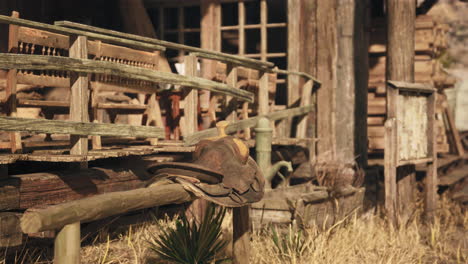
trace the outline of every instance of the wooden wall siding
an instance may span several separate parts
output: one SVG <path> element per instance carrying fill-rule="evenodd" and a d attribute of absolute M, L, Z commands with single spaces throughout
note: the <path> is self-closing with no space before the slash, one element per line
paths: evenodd
<path fill-rule="evenodd" d="M 361 62 L 367 59 L 367 28 L 369 11 L 368 6 L 368 1 L 334 1 L 302 0 L 299 7 L 301 11 L 299 19 L 301 26 L 299 30 L 300 34 L 300 59 L 299 63 L 301 70 L 311 74 L 315 74 L 322 83 L 322 87 L 317 93 L 317 147 L 320 160 L 341 159 L 347 163 L 353 163 L 357 160 L 364 167 L 367 159 L 366 113 L 367 111 L 366 100 L 368 73 L 361 68 L 367 66 Z M 385 105 L 379 107 L 384 109 Z"/>
<path fill-rule="evenodd" d="M 426 158 L 428 154 L 428 134 L 427 136 L 428 126 L 427 111 L 428 113 L 427 96 L 422 95 L 416 96 L 401 94 L 398 97 L 398 111 L 397 116 L 401 119 L 398 119 L 398 151 L 400 160 L 409 160 L 422 158 Z"/>

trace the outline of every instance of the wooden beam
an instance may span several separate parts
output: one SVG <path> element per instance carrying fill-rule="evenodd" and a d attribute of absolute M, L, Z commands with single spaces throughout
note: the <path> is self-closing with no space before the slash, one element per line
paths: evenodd
<path fill-rule="evenodd" d="M 260 0 L 260 26 L 261 24 L 260 31 L 260 55 L 261 61 L 267 61 L 267 52 L 268 42 L 267 33 L 267 29 L 266 25 L 267 25 L 268 16 L 267 1 L 265 0 Z"/>
<path fill-rule="evenodd" d="M 270 113 L 263 115 L 241 120 L 231 123 L 227 126 L 225 131 L 227 134 L 231 134 L 243 129 L 248 128 L 255 127 L 260 117 L 267 117 L 271 121 L 275 121 L 284 119 L 290 117 L 305 115 L 313 110 L 313 106 L 309 105 L 307 106 L 299 107 Z M 205 138 L 212 137 L 216 136 L 218 132 L 216 128 L 212 128 L 203 130 L 191 135 L 184 139 L 184 145 L 192 145 L 197 143 L 201 140 Z"/>
<path fill-rule="evenodd" d="M 391 118 L 393 119 L 388 119 L 385 123 L 385 141 L 384 164 L 384 170 L 385 192 L 385 207 L 387 219 L 391 222 L 390 223 L 396 226 L 397 222 L 396 208 L 397 198 L 397 167 L 398 159 L 397 136 L 397 123 L 395 118 Z"/>
<path fill-rule="evenodd" d="M 287 61 L 287 68 L 288 72 L 299 72 L 301 59 L 300 38 L 300 14 L 301 10 L 300 6 L 301 2 L 300 0 L 288 0 L 287 3 L 288 30 L 287 43 L 287 52 L 288 56 Z M 294 74 L 287 74 L 287 103 L 288 107 L 293 107 L 295 103 L 299 100 L 301 93 L 300 75 Z M 291 118 L 286 121 L 285 131 L 282 131 L 282 135 L 287 137 L 291 136 L 292 130 L 293 119 Z"/>
<path fill-rule="evenodd" d="M 121 124 L 89 123 L 57 120 L 35 119 L 4 117 L 0 117 L 0 130 L 7 131 L 30 132 L 37 133 L 60 134 L 66 134 L 82 136 L 94 135 L 97 136 L 110 136 L 127 137 L 150 138 L 158 137 L 159 138 L 164 138 L 164 129 L 156 127 L 144 126 L 133 126 Z"/>
<path fill-rule="evenodd" d="M 270 62 L 265 62 L 265 64 L 261 64 L 259 65 L 257 60 L 247 58 L 243 57 L 238 57 L 224 56 L 224 54 L 216 54 L 204 52 L 193 52 L 192 54 L 200 58 L 210 59 L 219 61 L 225 63 L 229 63 L 233 64 L 237 66 L 241 66 L 249 68 L 256 69 L 262 71 L 269 71 L 270 73 L 272 66 L 273 68 L 274 64 Z"/>
<path fill-rule="evenodd" d="M 270 68 L 274 66 L 274 64 L 270 62 L 264 62 L 235 55 L 223 53 L 215 51 L 211 51 L 199 48 L 171 42 L 125 33 L 104 29 L 99 28 L 77 23 L 66 21 L 55 22 L 55 25 L 59 25 L 64 27 L 77 28 L 91 32 L 96 32 L 102 34 L 135 40 L 160 45 L 168 48 L 180 50 L 184 50 L 188 52 L 197 53 L 203 54 L 203 56 L 207 56 L 215 58 L 226 63 L 230 62 L 234 63 L 247 65 L 251 65 L 256 68 Z M 202 55 L 197 55 L 198 57 L 202 57 Z"/>
<path fill-rule="evenodd" d="M 111 35 L 102 34 L 88 31 L 80 30 L 47 24 L 28 20 L 0 15 L 0 23 L 9 24 L 20 26 L 28 27 L 37 29 L 49 31 L 55 33 L 67 35 L 78 35 L 87 37 L 91 39 L 99 40 L 107 42 L 113 44 L 126 46 L 140 49 L 153 50 L 157 50 L 164 51 L 166 47 L 156 44 L 152 44 L 139 41 L 110 36 Z"/>
<path fill-rule="evenodd" d="M 88 103 L 89 99 L 88 76 L 86 73 L 78 73 L 72 72 L 70 76 L 71 95 L 70 96 L 70 120 L 75 122 L 84 123 L 89 122 L 89 118 Z M 88 57 L 87 42 L 87 38 L 83 36 L 78 36 L 76 37 L 71 37 L 71 43 L 69 51 L 69 56 L 72 58 L 84 59 Z M 87 135 L 71 135 L 70 140 L 71 144 L 70 155 L 87 155 L 88 151 L 88 139 Z M 87 162 L 80 162 L 82 168 L 87 167 Z"/>
<path fill-rule="evenodd" d="M 388 80 L 387 83 L 392 87 L 402 91 L 406 91 L 416 93 L 420 93 L 431 94 L 436 91 L 436 89 L 427 84 L 409 82 Z"/>
<path fill-rule="evenodd" d="M 415 30 L 416 2 L 411 0 L 387 0 L 387 46 L 386 69 L 386 80 L 409 82 L 414 82 Z M 415 174 L 411 173 L 396 175 L 392 181 L 398 180 L 396 190 L 391 194 L 396 196 L 390 199 L 396 202 L 395 212 L 402 224 L 406 224 L 413 212 L 414 208 L 414 204 L 413 193 L 416 187 L 413 185 Z M 387 119 L 397 118 L 398 96 L 399 90 L 392 88 L 389 84 L 387 87 Z M 392 149 L 397 145 L 392 145 Z"/>
<path fill-rule="evenodd" d="M 250 227 L 251 223 L 250 216 L 250 206 L 245 206 L 237 208 L 233 208 L 233 264 L 245 264 L 250 263 Z"/>
<path fill-rule="evenodd" d="M 159 184 L 145 188 L 128 191 L 108 193 L 48 207 L 48 208 L 25 212 L 21 219 L 21 228 L 24 233 L 32 233 L 60 228 L 71 223 L 80 222 L 84 223 L 98 220 L 103 218 L 136 210 L 170 204 L 178 204 L 194 200 L 194 197 L 190 192 L 186 191 L 182 185 L 178 184 L 169 183 L 167 184 Z"/>
<path fill-rule="evenodd" d="M 17 116 L 17 69 L 10 69 L 7 74 L 7 84 L 5 88 L 6 108 L 6 112 L 8 116 L 13 117 Z M 16 53 L 18 48 L 18 26 L 14 25 L 9 25 L 8 42 L 8 52 L 12 53 Z M 10 145 L 12 153 L 21 153 L 22 151 L 21 135 L 17 132 L 9 133 L 10 139 Z M 12 13 L 12 17 L 17 18 L 19 17 L 19 13 L 15 11 Z"/>
<path fill-rule="evenodd" d="M 438 178 L 437 174 L 438 164 L 437 159 L 436 122 L 435 118 L 436 112 L 436 93 L 434 92 L 430 95 L 429 95 L 427 107 L 428 115 L 428 129 L 427 133 L 428 143 L 428 157 L 432 159 L 432 162 L 429 162 L 427 168 L 426 172 L 425 187 L 425 216 L 428 221 L 433 221 L 435 216 L 435 212 L 437 209 L 437 194 Z"/>
<path fill-rule="evenodd" d="M 198 131 L 198 91 L 195 89 L 188 88 L 188 90 L 184 100 L 185 100 L 184 114 L 185 118 L 186 126 L 186 135 L 190 135 Z M 194 55 L 185 56 L 185 75 L 191 77 L 197 77 L 197 59 Z"/>
<path fill-rule="evenodd" d="M 311 105 L 312 101 L 312 97 L 313 81 L 309 79 L 304 85 L 302 90 L 302 94 L 300 102 L 300 106 L 302 106 Z M 299 123 L 297 128 L 296 135 L 297 138 L 306 138 L 306 135 L 308 122 L 307 118 L 303 118 Z"/>
<path fill-rule="evenodd" d="M 70 71 L 84 73 L 106 74 L 120 77 L 159 83 L 160 82 L 207 90 L 217 93 L 233 96 L 245 101 L 253 102 L 253 94 L 249 92 L 242 90 L 223 84 L 197 77 L 191 77 L 165 72 L 158 71 L 150 69 L 140 68 L 122 64 L 117 64 L 109 62 L 84 59 L 35 55 L 4 54 L 0 54 L 0 62 L 2 68 L 11 69 L 50 70 L 62 70 L 65 68 Z"/>

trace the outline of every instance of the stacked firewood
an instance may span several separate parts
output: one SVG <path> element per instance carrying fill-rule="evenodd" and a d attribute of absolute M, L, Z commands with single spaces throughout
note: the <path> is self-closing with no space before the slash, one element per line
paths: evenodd
<path fill-rule="evenodd" d="M 370 152 L 379 152 L 383 150 L 384 146 L 384 123 L 386 119 L 386 96 L 385 75 L 386 53 L 386 43 L 385 20 L 373 20 L 370 36 L 369 57 L 368 110 L 368 133 L 369 143 L 368 147 Z M 426 83 L 435 87 L 440 92 L 445 88 L 453 87 L 455 79 L 444 72 L 441 64 L 438 59 L 445 51 L 447 47 L 447 26 L 434 21 L 430 16 L 418 16 L 416 20 L 415 31 L 415 82 L 420 83 Z M 437 102 L 437 148 L 439 153 L 446 153 L 450 151 L 447 132 L 451 132 L 449 123 L 451 120 L 451 116 L 447 116 L 447 105 L 445 97 L 439 92 Z"/>

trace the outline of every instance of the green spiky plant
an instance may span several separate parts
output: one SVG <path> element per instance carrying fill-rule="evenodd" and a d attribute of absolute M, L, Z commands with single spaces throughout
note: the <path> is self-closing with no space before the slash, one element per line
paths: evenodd
<path fill-rule="evenodd" d="M 163 259 L 172 263 L 185 264 L 195 264 L 222 263 L 229 259 L 217 259 L 217 255 L 225 248 L 228 242 L 221 239 L 221 225 L 226 212 L 225 208 L 217 210 L 213 204 L 207 207 L 204 217 L 199 225 L 196 221 L 189 221 L 184 214 L 177 220 L 174 228 L 168 228 L 162 231 L 159 236 L 153 236 L 153 242 L 150 242 L 150 249 Z"/>

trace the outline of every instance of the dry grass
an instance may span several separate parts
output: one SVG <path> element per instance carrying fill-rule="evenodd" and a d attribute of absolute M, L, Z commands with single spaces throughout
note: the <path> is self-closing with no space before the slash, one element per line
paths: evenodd
<path fill-rule="evenodd" d="M 393 229 L 386 225 L 385 221 L 379 217 L 374 215 L 361 216 L 351 215 L 344 221 L 323 232 L 318 228 L 311 228 L 304 231 L 302 237 L 294 242 L 286 242 L 284 249 L 280 252 L 273 242 L 270 230 L 255 231 L 252 240 L 252 263 L 292 263 L 296 264 L 331 263 L 456 263 L 468 263 L 468 213 L 457 205 L 446 200 L 442 199 L 435 223 L 429 226 L 423 225 L 418 217 L 406 226 L 399 229 Z M 82 263 L 162 263 L 148 250 L 147 243 L 150 233 L 157 234 L 159 229 L 172 225 L 173 221 L 166 219 L 153 224 L 130 228 L 121 233 L 108 238 L 105 243 L 100 243 L 96 240 L 82 248 Z M 16 257 L 17 263 L 50 263 L 50 248 L 29 247 L 22 250 Z M 294 228 L 285 228 L 277 231 L 281 237 L 286 238 L 288 233 L 292 234 L 291 238 L 295 237 L 296 232 Z M 12 263 L 6 261 L 0 257 L 0 264 Z"/>

